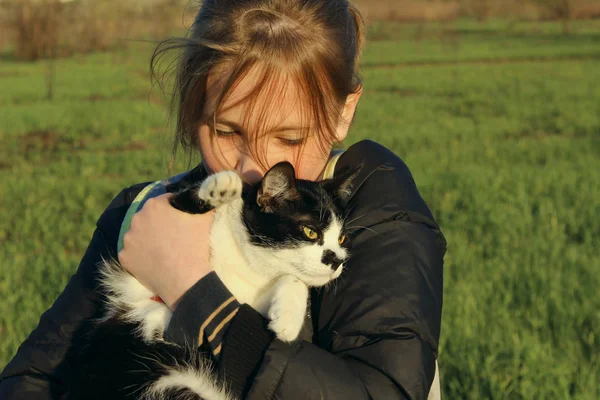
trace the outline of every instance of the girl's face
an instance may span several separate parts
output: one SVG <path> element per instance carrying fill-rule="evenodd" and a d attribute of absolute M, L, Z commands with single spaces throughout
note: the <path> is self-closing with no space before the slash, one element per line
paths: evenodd
<path fill-rule="evenodd" d="M 271 96 L 264 91 L 254 100 L 254 111 L 248 117 L 250 102 L 239 101 L 247 98 L 254 89 L 258 78 L 257 73 L 250 71 L 230 93 L 217 112 L 215 122 L 216 136 L 212 131 L 212 122 L 201 124 L 199 128 L 199 145 L 205 168 L 212 173 L 230 169 L 236 170 L 245 181 L 252 183 L 261 179 L 266 172 L 265 167 L 270 167 L 281 161 L 289 161 L 294 165 L 297 178 L 316 181 L 321 179 L 324 168 L 328 160 L 332 144 L 321 144 L 319 135 L 305 132 L 315 132 L 311 127 L 311 121 L 306 121 L 302 118 L 301 99 L 295 86 L 290 83 L 280 91 L 283 95 Z M 361 93 L 349 95 L 336 131 L 336 140 L 341 141 L 346 137 L 348 129 Z M 218 95 L 225 79 L 219 79 L 209 75 L 206 97 L 205 115 L 212 115 Z M 261 160 L 266 166 L 261 165 L 249 150 L 253 145 L 263 155 Z M 262 110 L 266 110 L 268 114 L 266 121 L 262 121 L 259 134 L 257 119 Z"/>

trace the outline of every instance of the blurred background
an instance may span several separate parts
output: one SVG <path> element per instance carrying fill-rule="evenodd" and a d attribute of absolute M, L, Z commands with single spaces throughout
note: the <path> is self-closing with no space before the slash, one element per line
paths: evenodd
<path fill-rule="evenodd" d="M 423 195 L 442 227 L 449 244 L 445 268 L 445 302 L 440 354 L 441 382 L 446 399 L 600 399 L 600 31 L 600 0 L 471 0 L 449 1 L 403 0 L 364 0 L 356 2 L 368 22 L 368 43 L 361 63 L 365 90 L 347 146 L 366 137 L 388 146 L 407 162 Z M 187 169 L 191 165 L 181 156 L 169 170 L 172 128 L 167 122 L 168 95 L 149 82 L 149 56 L 159 40 L 184 33 L 199 6 L 184 0 L 62 0 L 0 0 L 0 299 L 0 370 L 4 367 L 76 270 L 101 212 L 122 188 L 138 182 L 161 179 Z"/>

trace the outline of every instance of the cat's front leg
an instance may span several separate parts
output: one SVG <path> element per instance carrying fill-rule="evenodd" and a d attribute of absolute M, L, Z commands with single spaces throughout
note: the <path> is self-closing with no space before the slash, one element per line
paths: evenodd
<path fill-rule="evenodd" d="M 307 286 L 297 278 L 290 275 L 284 275 L 277 280 L 273 289 L 273 295 L 268 313 L 270 320 L 269 327 L 276 335 L 278 339 L 286 342 L 290 342 L 296 339 L 299 335 L 304 323 L 306 313 L 309 291 Z"/>
<path fill-rule="evenodd" d="M 209 176 L 199 184 L 195 184 L 187 187 L 175 193 L 171 200 L 171 204 L 176 208 L 182 211 L 194 214 L 202 214 L 219 207 L 241 197 L 242 193 L 242 180 L 235 171 L 227 170 Z"/>

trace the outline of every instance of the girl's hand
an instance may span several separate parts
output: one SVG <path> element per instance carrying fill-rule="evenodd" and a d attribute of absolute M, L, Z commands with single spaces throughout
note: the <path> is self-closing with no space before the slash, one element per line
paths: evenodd
<path fill-rule="evenodd" d="M 121 265 L 141 282 L 146 287 L 161 298 L 172 311 L 178 300 L 199 280 L 211 272 L 209 260 L 209 241 L 214 211 L 205 214 L 195 215 L 182 212 L 172 207 L 169 202 L 170 193 L 148 200 L 140 211 L 136 213 L 132 219 L 130 229 L 124 236 L 124 246 L 117 256 Z"/>

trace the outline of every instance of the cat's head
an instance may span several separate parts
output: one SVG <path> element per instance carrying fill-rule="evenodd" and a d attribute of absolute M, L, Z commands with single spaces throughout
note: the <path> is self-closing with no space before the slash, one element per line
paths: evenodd
<path fill-rule="evenodd" d="M 249 234 L 252 246 L 264 264 L 255 267 L 270 275 L 290 274 L 297 277 L 310 286 L 323 286 L 340 275 L 349 256 L 349 238 L 344 226 L 345 212 L 345 205 L 350 196 L 353 179 L 357 176 L 358 168 L 340 175 L 334 179 L 317 182 L 295 179 L 294 167 L 286 161 L 274 166 L 266 173 L 261 182 L 253 186 L 245 197 L 243 212 L 243 220 Z M 282 271 L 273 271 L 276 267 Z"/>

